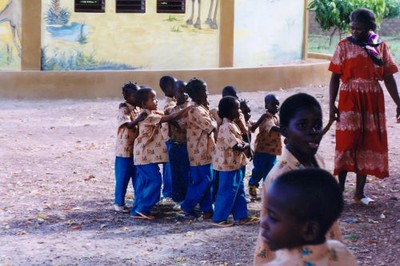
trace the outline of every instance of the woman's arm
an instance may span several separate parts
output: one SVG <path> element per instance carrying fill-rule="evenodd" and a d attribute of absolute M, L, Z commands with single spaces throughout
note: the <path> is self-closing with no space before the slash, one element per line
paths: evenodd
<path fill-rule="evenodd" d="M 393 76 L 394 75 L 389 75 L 385 77 L 384 78 L 384 82 L 387 89 L 391 97 L 397 106 L 396 113 L 396 117 L 399 121 L 400 117 L 400 99 L 396 82 Z"/>
<path fill-rule="evenodd" d="M 339 120 L 339 111 L 335 103 L 339 89 L 340 81 L 340 74 L 332 73 L 329 86 L 329 94 L 330 98 L 329 102 L 330 116 L 330 120 Z"/>

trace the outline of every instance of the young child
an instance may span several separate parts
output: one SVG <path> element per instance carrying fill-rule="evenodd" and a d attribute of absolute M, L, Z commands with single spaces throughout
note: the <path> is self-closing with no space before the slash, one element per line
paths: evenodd
<path fill-rule="evenodd" d="M 165 96 L 166 103 L 163 107 L 163 112 L 170 108 L 176 105 L 176 100 L 174 97 L 175 86 L 176 78 L 169 75 L 165 75 L 160 78 L 159 85 L 161 89 Z M 163 202 L 170 203 L 172 196 L 172 180 L 170 164 L 171 163 L 167 162 L 163 164 L 163 176 L 162 174 L 163 179 L 162 192 Z M 167 122 L 162 125 L 162 136 L 164 137 L 164 141 L 167 142 L 169 138 L 169 127 Z M 167 145 L 169 144 L 164 144 Z"/>
<path fill-rule="evenodd" d="M 188 112 L 187 135 L 187 146 L 189 157 L 191 178 L 185 198 L 181 205 L 181 211 L 178 216 L 186 218 L 192 218 L 196 217 L 195 206 L 199 203 L 204 219 L 211 218 L 213 212 L 211 192 L 210 189 L 212 181 L 212 172 L 211 163 L 215 145 L 213 133 L 216 128 L 216 123 L 212 118 L 209 111 L 207 96 L 208 92 L 206 83 L 202 80 L 193 77 L 188 83 L 186 87 L 187 92 L 192 101 L 192 109 Z"/>
<path fill-rule="evenodd" d="M 156 98 L 156 93 L 152 88 L 145 87 L 138 90 L 136 97 L 136 101 L 139 105 L 147 114 L 147 118 L 139 123 L 139 133 L 134 143 L 134 163 L 136 167 L 137 174 L 136 193 L 131 215 L 134 218 L 152 220 L 156 217 L 150 215 L 151 208 L 160 200 L 161 180 L 161 176 L 159 166 L 160 163 L 168 162 L 168 158 L 165 144 L 161 132 L 161 123 L 177 119 L 189 110 L 185 109 L 169 115 L 163 115 L 163 113 L 157 111 L 157 106 L 158 102 Z"/>
<path fill-rule="evenodd" d="M 241 132 L 238 127 L 233 121 L 239 118 L 240 103 L 237 99 L 231 96 L 226 96 L 221 99 L 218 106 L 218 112 L 222 122 L 218 130 L 219 132 L 215 152 L 213 156 L 212 164 L 213 168 L 219 172 L 219 182 L 218 191 L 216 196 L 215 209 L 212 219 L 215 225 L 223 227 L 231 226 L 234 224 L 228 221 L 228 217 L 232 212 L 234 220 L 241 225 L 259 221 L 248 218 L 247 205 L 244 189 L 243 180 L 243 173 L 242 168 L 248 163 L 244 151 L 250 148 L 249 144 L 243 141 Z"/>
<path fill-rule="evenodd" d="M 135 94 L 139 88 L 136 84 L 129 82 L 122 87 L 122 92 L 125 102 L 121 103 L 120 104 L 117 118 L 118 124 L 117 138 L 115 152 L 116 152 L 115 165 L 115 182 L 114 209 L 118 212 L 129 212 L 129 208 L 125 204 L 125 197 L 129 181 L 132 180 L 132 184 L 135 191 L 135 167 L 133 161 L 133 144 L 138 132 L 137 124 L 146 117 L 145 113 L 140 114 L 140 108 L 135 106 L 134 100 Z"/>
<path fill-rule="evenodd" d="M 169 139 L 167 142 L 167 148 L 172 180 L 172 199 L 176 204 L 173 209 L 180 209 L 180 204 L 185 198 L 190 176 L 190 167 L 189 158 L 187 150 L 186 131 L 187 115 L 183 115 L 180 119 L 169 124 Z M 186 92 L 186 82 L 179 80 L 175 84 L 175 92 L 174 96 L 176 100 L 176 106 L 168 108 L 165 112 L 165 114 L 173 113 L 189 106 L 188 96 Z"/>
<path fill-rule="evenodd" d="M 251 128 L 253 132 L 259 127 L 259 132 L 256 137 L 255 144 L 255 151 L 253 163 L 253 168 L 251 177 L 248 183 L 250 196 L 252 200 L 257 200 L 257 189 L 262 178 L 264 180 L 273 166 L 277 156 L 281 154 L 282 147 L 279 124 L 279 119 L 277 115 L 279 108 L 279 99 L 273 94 L 267 94 L 264 99 L 266 112 L 259 119 Z"/>
<path fill-rule="evenodd" d="M 281 106 L 279 114 L 281 135 L 285 137 L 285 146 L 282 151 L 282 155 L 277 158 L 277 161 L 269 173 L 263 186 L 263 191 L 266 191 L 270 183 L 280 175 L 291 170 L 309 168 L 318 168 L 324 164 L 316 155 L 322 136 L 322 111 L 319 102 L 311 95 L 304 93 L 298 93 L 287 98 Z M 262 240 L 261 234 L 259 233 L 254 260 L 254 265 L 263 265 L 271 261 L 275 258 L 275 252 L 271 251 L 268 247 Z M 327 238 L 342 241 L 342 236 L 338 224 L 336 221 L 327 233 Z M 262 193 L 262 203 L 266 204 L 266 193 Z M 267 211 L 262 207 L 260 217 L 264 217 Z"/>
<path fill-rule="evenodd" d="M 271 183 L 266 194 L 267 200 L 263 206 L 267 214 L 261 220 L 260 226 L 263 241 L 272 251 L 276 251 L 276 257 L 272 262 L 265 264 L 270 266 L 297 265 L 344 265 L 348 266 L 357 265 L 354 256 L 341 242 L 334 240 L 326 240 L 325 235 L 334 222 L 339 218 L 344 206 L 342 193 L 338 183 L 331 174 L 324 170 L 316 168 L 294 170 L 281 175 Z"/>

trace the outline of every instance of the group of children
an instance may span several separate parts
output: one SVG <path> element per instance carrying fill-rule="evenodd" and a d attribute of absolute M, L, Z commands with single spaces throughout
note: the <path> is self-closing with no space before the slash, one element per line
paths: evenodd
<path fill-rule="evenodd" d="M 160 86 L 166 97 L 168 105 L 163 112 L 158 111 L 156 92 L 150 88 L 129 83 L 123 87 L 124 103 L 120 104 L 118 119 L 119 123 L 115 171 L 116 181 L 114 210 L 128 212 L 124 200 L 127 186 L 132 178 L 134 193 L 134 202 L 130 213 L 133 218 L 153 220 L 152 209 L 160 199 L 161 193 L 179 204 L 178 216 L 186 218 L 202 217 L 212 219 L 213 224 L 224 227 L 234 225 L 228 220 L 230 213 L 238 224 L 255 224 L 259 220 L 248 216 L 243 180 L 248 159 L 253 159 L 253 169 L 249 184 L 249 193 L 253 199 L 257 199 L 257 188 L 261 180 L 265 180 L 262 197 L 261 228 L 256 251 L 255 265 L 296 265 L 292 262 L 312 263 L 337 262 L 331 265 L 355 265 L 354 257 L 340 242 L 333 240 L 326 241 L 326 236 L 341 240 L 341 234 L 331 233 L 343 207 L 343 197 L 334 177 L 320 168 L 320 163 L 316 155 L 323 134 L 328 128 L 322 129 L 322 110 L 317 100 L 308 94 L 300 93 L 287 98 L 279 111 L 279 99 L 271 93 L 265 97 L 265 112 L 256 123 L 250 121 L 250 109 L 245 101 L 239 101 L 234 88 L 230 86 L 225 88 L 217 110 L 209 108 L 207 86 L 205 82 L 194 77 L 187 83 L 165 75 L 160 81 Z M 259 131 L 256 137 L 253 152 L 250 146 L 251 135 L 258 127 Z M 160 172 L 159 164 L 163 164 L 163 176 Z M 284 138 L 285 147 L 281 143 L 281 136 Z"/>

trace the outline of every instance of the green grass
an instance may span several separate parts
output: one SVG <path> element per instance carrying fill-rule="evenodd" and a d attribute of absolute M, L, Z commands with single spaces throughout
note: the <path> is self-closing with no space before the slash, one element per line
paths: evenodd
<path fill-rule="evenodd" d="M 331 45 L 329 42 L 329 36 L 319 35 L 309 35 L 308 40 L 308 52 L 315 53 L 333 54 L 334 51 L 339 40 L 339 36 L 335 35 L 332 39 Z M 382 39 L 389 45 L 391 53 L 396 63 L 400 65 L 400 35 L 393 36 L 383 36 Z"/>

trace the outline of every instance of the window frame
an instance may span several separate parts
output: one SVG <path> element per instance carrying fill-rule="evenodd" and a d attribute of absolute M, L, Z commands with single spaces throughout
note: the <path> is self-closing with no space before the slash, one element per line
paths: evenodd
<path fill-rule="evenodd" d="M 166 14 L 164 13 L 177 14 L 185 14 L 186 12 L 186 5 L 185 0 L 157 0 L 156 7 L 157 13 Z M 161 3 L 166 2 L 168 6 L 168 4 L 176 3 L 178 4 L 174 5 L 173 6 L 171 9 L 165 8 L 164 10 L 164 8 L 160 10 L 161 5 L 165 5 L 162 7 L 166 7 L 166 5 Z M 173 8 L 176 6 L 177 7 L 181 6 L 180 7 L 180 9 Z"/>
<path fill-rule="evenodd" d="M 75 0 L 74 3 L 74 12 L 79 13 L 105 13 L 105 0 Z M 96 1 L 99 3 L 95 4 L 87 3 L 81 3 L 85 1 Z"/>
<path fill-rule="evenodd" d="M 116 5 L 116 13 L 145 13 L 146 11 L 146 0 L 117 0 L 115 1 Z M 132 3 L 136 5 L 134 6 L 139 6 L 139 9 L 133 8 L 135 9 L 124 8 L 122 9 L 118 6 L 122 4 L 121 2 L 128 2 L 130 1 L 141 2 L 139 3 Z M 127 7 L 130 5 L 124 5 Z"/>

